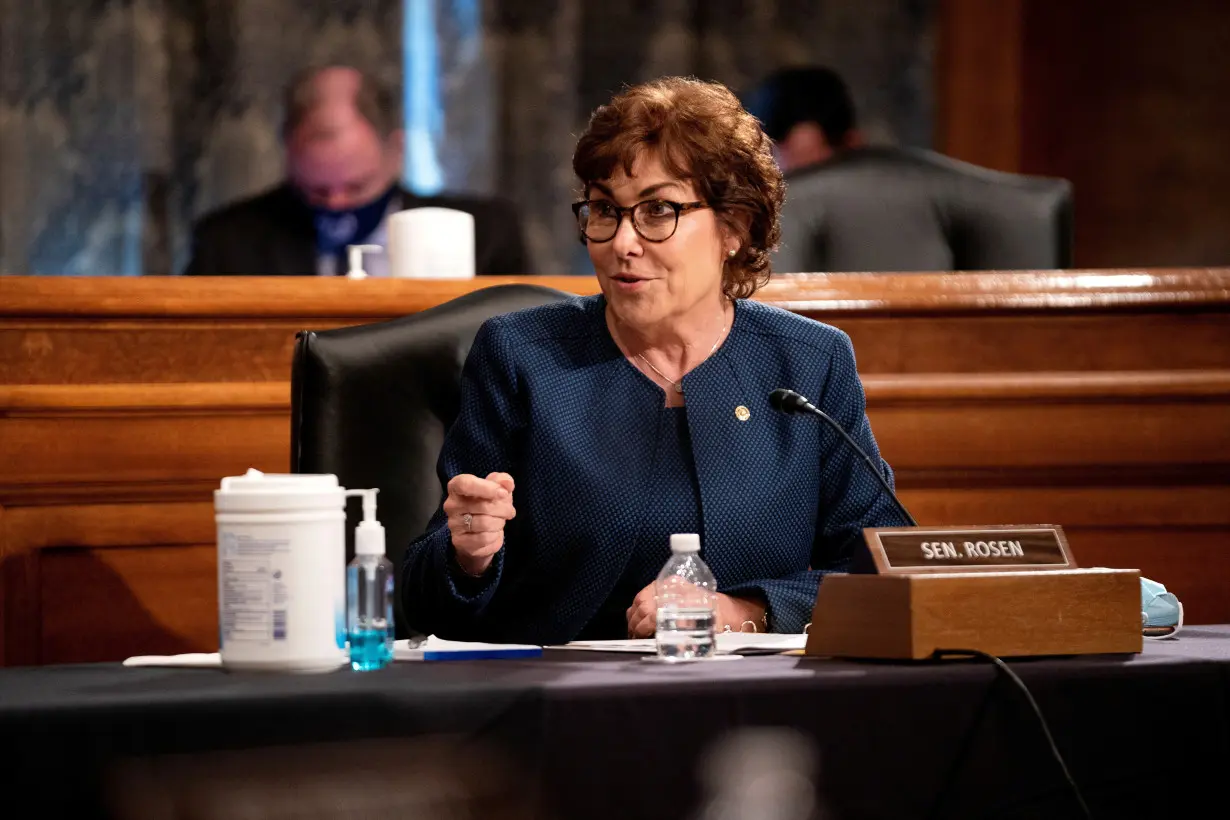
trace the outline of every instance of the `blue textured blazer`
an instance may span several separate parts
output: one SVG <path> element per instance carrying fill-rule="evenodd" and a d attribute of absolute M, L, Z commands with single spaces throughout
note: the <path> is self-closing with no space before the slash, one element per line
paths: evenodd
<path fill-rule="evenodd" d="M 460 412 L 443 445 L 438 468 L 443 483 L 460 473 L 508 472 L 514 477 L 516 517 L 505 526 L 505 544 L 482 579 L 469 578 L 457 566 L 445 515 L 438 510 L 424 534 L 409 546 L 401 571 L 404 609 L 411 629 L 451 638 L 555 644 L 574 639 L 601 607 L 623 573 L 641 516 L 649 502 L 663 391 L 623 357 L 606 328 L 603 297 L 574 299 L 491 318 L 480 328 L 463 371 Z M 808 621 L 823 573 L 846 570 L 864 527 L 906 523 L 858 456 L 816 417 L 786 415 L 770 408 L 769 393 L 780 386 L 798 390 L 846 428 L 892 481 L 873 438 L 849 337 L 836 328 L 761 303 L 739 300 L 727 339 L 715 353 L 683 378 L 687 420 L 701 504 L 703 554 L 725 594 L 758 593 L 766 602 L 772 631 L 800 632 Z"/>

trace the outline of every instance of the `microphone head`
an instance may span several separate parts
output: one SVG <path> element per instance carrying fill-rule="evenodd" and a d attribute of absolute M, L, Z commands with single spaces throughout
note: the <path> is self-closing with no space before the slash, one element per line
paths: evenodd
<path fill-rule="evenodd" d="M 807 401 L 804 397 L 794 391 L 783 388 L 779 388 L 772 391 L 769 397 L 770 404 L 774 409 L 786 413 L 792 413 L 797 412 L 805 406 Z"/>

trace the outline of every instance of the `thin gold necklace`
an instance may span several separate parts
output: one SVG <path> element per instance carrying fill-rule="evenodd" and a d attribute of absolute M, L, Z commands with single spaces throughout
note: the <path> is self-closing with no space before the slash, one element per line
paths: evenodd
<path fill-rule="evenodd" d="M 657 368 L 641 353 L 636 353 L 637 357 L 654 372 L 661 378 L 674 388 L 677 393 L 683 394 L 682 381 L 682 376 L 677 382 L 669 378 Z M 726 332 L 727 326 L 724 318 L 724 324 L 718 336 L 706 357 L 706 359 L 715 352 Z"/>

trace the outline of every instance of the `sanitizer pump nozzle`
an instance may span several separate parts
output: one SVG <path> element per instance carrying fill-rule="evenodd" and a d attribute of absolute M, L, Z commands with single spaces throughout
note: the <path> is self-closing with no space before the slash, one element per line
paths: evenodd
<path fill-rule="evenodd" d="M 354 279 L 368 278 L 368 275 L 363 268 L 363 252 L 380 252 L 384 249 L 379 245 L 363 244 L 347 245 L 347 252 L 349 268 L 346 274 L 347 278 Z"/>
<path fill-rule="evenodd" d="M 355 551 L 357 555 L 385 555 L 385 530 L 376 517 L 376 496 L 379 489 L 364 489 L 362 490 L 346 490 L 346 497 L 362 497 L 363 519 L 355 529 Z"/>

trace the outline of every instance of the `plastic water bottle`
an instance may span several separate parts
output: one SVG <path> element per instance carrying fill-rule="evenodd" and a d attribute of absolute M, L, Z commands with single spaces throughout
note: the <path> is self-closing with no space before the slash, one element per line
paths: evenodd
<path fill-rule="evenodd" d="M 351 667 L 357 671 L 368 671 L 382 668 L 392 661 L 394 636 L 393 604 L 394 586 L 393 564 L 385 557 L 384 527 L 375 518 L 375 490 L 347 491 L 347 495 L 362 495 L 364 516 L 355 533 L 355 556 L 347 568 L 347 629 Z"/>
<path fill-rule="evenodd" d="M 670 541 L 672 555 L 656 579 L 657 613 L 656 640 L 658 656 L 661 660 L 682 661 L 712 657 L 715 653 L 716 581 L 710 570 L 700 557 L 700 538 L 696 533 L 672 534 Z"/>

